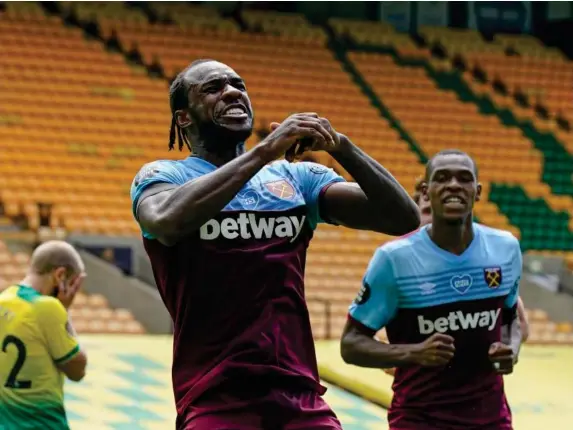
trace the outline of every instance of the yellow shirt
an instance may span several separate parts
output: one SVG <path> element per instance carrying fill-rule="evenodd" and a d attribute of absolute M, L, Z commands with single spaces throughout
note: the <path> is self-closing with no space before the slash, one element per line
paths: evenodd
<path fill-rule="evenodd" d="M 65 412 L 63 392 L 64 374 L 55 366 L 74 357 L 79 351 L 79 344 L 69 331 L 67 312 L 60 301 L 55 298 L 41 295 L 35 290 L 26 286 L 11 286 L 0 294 L 0 430 L 32 429 L 37 430 L 60 430 L 69 429 Z"/>

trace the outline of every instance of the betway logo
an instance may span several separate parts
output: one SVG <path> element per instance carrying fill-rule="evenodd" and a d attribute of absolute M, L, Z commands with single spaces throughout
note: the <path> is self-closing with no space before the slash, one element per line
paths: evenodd
<path fill-rule="evenodd" d="M 303 227 L 306 216 L 296 217 L 298 216 L 258 217 L 252 213 L 240 213 L 236 218 L 225 218 L 220 221 L 212 219 L 205 223 L 200 229 L 200 238 L 203 240 L 214 240 L 220 237 L 231 240 L 236 238 L 249 239 L 253 238 L 258 239 L 269 239 L 274 237 L 283 238 L 291 238 L 290 242 L 293 242 L 299 235 Z"/>
<path fill-rule="evenodd" d="M 447 317 L 440 317 L 433 321 L 425 318 L 421 315 L 418 316 L 418 320 L 419 330 L 421 334 L 431 334 L 434 332 L 444 333 L 450 331 L 466 330 L 486 327 L 491 332 L 495 327 L 501 311 L 501 309 L 494 310 L 470 313 L 464 313 L 461 311 L 450 312 Z"/>

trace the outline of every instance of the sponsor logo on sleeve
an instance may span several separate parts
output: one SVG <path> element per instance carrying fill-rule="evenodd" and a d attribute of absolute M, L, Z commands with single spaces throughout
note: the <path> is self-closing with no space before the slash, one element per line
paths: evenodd
<path fill-rule="evenodd" d="M 320 175 L 327 173 L 330 170 L 326 167 L 321 165 L 315 164 L 314 164 L 309 167 L 309 171 L 315 174 Z"/>
<path fill-rule="evenodd" d="M 368 283 L 364 282 L 360 289 L 356 298 L 355 297 L 355 302 L 357 305 L 361 305 L 366 303 L 369 299 L 371 295 L 371 288 Z"/>
<path fill-rule="evenodd" d="M 159 171 L 157 164 L 153 163 L 145 166 L 139 171 L 134 180 L 135 187 L 136 186 L 137 186 L 143 181 L 148 178 L 152 177 L 156 174 L 160 172 Z"/>
<path fill-rule="evenodd" d="M 502 280 L 502 272 L 501 267 L 490 267 L 484 269 L 484 279 L 486 283 L 489 288 L 495 289 L 501 286 Z"/>

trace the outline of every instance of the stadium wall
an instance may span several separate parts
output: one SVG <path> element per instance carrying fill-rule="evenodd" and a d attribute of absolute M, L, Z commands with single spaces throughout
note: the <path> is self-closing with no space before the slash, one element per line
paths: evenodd
<path fill-rule="evenodd" d="M 149 334 L 167 334 L 172 333 L 172 321 L 156 289 L 132 277 L 125 276 L 120 270 L 83 250 L 80 253 L 85 263 L 88 276 L 84 284 L 85 290 L 91 294 L 95 293 L 104 295 L 112 307 L 129 309 L 137 320 L 143 325 Z"/>
<path fill-rule="evenodd" d="M 525 276 L 520 283 L 520 294 L 526 307 L 532 307 L 543 310 L 549 314 L 553 320 L 560 321 L 567 321 L 573 323 L 573 299 L 570 295 L 561 293 L 556 293 L 545 289 L 531 282 Z"/>

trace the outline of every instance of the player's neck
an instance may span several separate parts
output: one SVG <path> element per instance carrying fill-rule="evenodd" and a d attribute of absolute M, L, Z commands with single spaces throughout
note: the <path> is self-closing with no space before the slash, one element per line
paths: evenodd
<path fill-rule="evenodd" d="M 223 165 L 241 155 L 245 152 L 245 147 L 244 142 L 238 142 L 235 146 L 229 145 L 227 149 L 220 151 L 215 151 L 209 150 L 210 146 L 208 145 L 193 145 L 193 155 L 202 159 L 218 167 Z"/>
<path fill-rule="evenodd" d="M 438 220 L 434 219 L 429 229 L 429 234 L 432 241 L 441 248 L 455 255 L 460 255 L 469 247 L 474 237 L 473 224 L 471 221 L 471 217 L 469 217 L 470 222 L 464 222 L 460 224 L 453 224 L 449 223 L 444 220 Z"/>
<path fill-rule="evenodd" d="M 18 284 L 18 285 L 32 288 L 42 294 L 43 294 L 43 283 L 42 279 L 38 277 L 33 274 L 27 274 Z"/>

